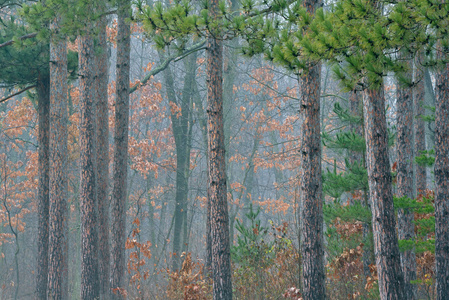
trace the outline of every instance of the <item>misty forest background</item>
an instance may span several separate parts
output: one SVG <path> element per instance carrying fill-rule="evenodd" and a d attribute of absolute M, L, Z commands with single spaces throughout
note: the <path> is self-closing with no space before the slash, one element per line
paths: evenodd
<path fill-rule="evenodd" d="M 449 60 L 449 3 L 433 0 L 395 1 L 350 0 L 262 1 L 178 1 L 0 0 L 0 299 L 446 299 L 449 294 Z"/>

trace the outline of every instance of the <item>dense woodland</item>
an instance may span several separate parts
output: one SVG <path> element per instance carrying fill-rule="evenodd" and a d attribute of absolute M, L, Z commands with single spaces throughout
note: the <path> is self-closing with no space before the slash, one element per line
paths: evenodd
<path fill-rule="evenodd" d="M 0 0 L 0 299 L 417 299 L 449 299 L 449 3 L 442 0 L 387 1 L 383 0 L 238 0 L 170 1 L 136 0 Z"/>

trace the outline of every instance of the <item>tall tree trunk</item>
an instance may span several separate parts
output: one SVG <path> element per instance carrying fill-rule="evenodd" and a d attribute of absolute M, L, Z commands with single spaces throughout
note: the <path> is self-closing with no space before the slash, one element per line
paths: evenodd
<path fill-rule="evenodd" d="M 124 20 L 130 16 L 130 4 L 127 0 L 122 0 L 118 12 L 117 51 L 116 105 L 115 110 L 115 131 L 114 140 L 115 144 L 114 153 L 113 182 L 111 222 L 112 220 L 111 237 L 111 258 L 112 262 L 111 271 L 111 289 L 124 288 L 124 284 L 123 280 L 125 268 L 125 245 L 126 241 L 125 232 L 126 210 L 127 186 L 128 137 L 129 117 L 129 92 L 130 70 L 130 25 Z M 111 294 L 111 299 L 121 299 L 118 293 Z"/>
<path fill-rule="evenodd" d="M 96 60 L 96 80 L 95 85 L 97 104 L 97 154 L 97 192 L 99 232 L 98 239 L 99 237 L 99 269 L 100 291 L 100 299 L 108 299 L 109 283 L 109 210 L 108 192 L 109 172 L 109 130 L 108 107 L 108 50 L 106 36 L 107 19 L 104 15 L 98 22 L 99 29 L 98 42 L 98 53 L 95 58 Z"/>
<path fill-rule="evenodd" d="M 413 179 L 414 181 L 413 166 L 414 156 L 412 151 L 414 146 L 413 131 L 413 99 L 412 88 L 404 86 L 398 82 L 397 97 L 397 195 L 400 197 L 407 197 L 411 199 L 415 198 Z M 401 263 L 404 278 L 406 298 L 411 300 L 416 298 L 416 285 L 410 282 L 416 279 L 416 257 L 414 248 L 400 253 Z M 400 240 L 414 240 L 414 212 L 407 208 L 398 210 L 398 235 Z M 408 62 L 408 70 L 402 76 L 412 81 L 412 64 L 410 59 Z"/>
<path fill-rule="evenodd" d="M 426 150 L 425 139 L 425 126 L 424 121 L 422 118 L 425 113 L 424 107 L 425 95 L 425 81 L 423 69 L 423 66 L 420 66 L 415 63 L 415 82 L 417 82 L 417 86 L 414 90 L 414 101 L 415 121 L 414 125 L 415 143 L 415 156 L 420 155 L 420 152 Z M 416 165 L 415 179 L 416 185 L 416 194 L 421 194 L 425 192 L 426 188 L 426 181 L 427 177 L 426 172 L 426 167 L 422 166 Z M 421 61 L 423 60 L 418 58 L 417 61 Z M 418 56 L 422 58 L 422 55 Z"/>
<path fill-rule="evenodd" d="M 79 37 L 79 62 L 80 84 L 80 167 L 81 171 L 80 178 L 80 199 L 81 221 L 81 250 L 82 254 L 81 265 L 81 299 L 99 299 L 98 251 L 97 212 L 98 214 L 96 175 L 97 168 L 96 153 L 96 125 L 95 114 L 96 110 L 95 87 L 95 51 L 93 38 L 90 32 L 83 36 Z"/>
<path fill-rule="evenodd" d="M 320 93 L 321 65 L 317 64 L 309 67 L 307 74 L 300 76 L 299 80 L 300 92 L 300 118 L 302 122 L 300 130 L 301 134 L 300 138 L 301 146 L 300 153 L 301 167 L 300 176 L 301 180 L 300 185 L 300 192 L 301 220 L 302 227 L 301 232 L 301 251 L 303 263 L 303 275 L 302 279 L 303 295 L 303 299 L 325 299 L 325 284 L 324 261 L 323 234 L 323 203 L 321 173 L 320 98 Z M 315 11 L 321 4 L 321 0 L 306 0 L 304 3 L 308 13 L 313 15 Z"/>
<path fill-rule="evenodd" d="M 191 54 L 186 65 L 186 71 L 181 101 L 177 100 L 174 83 L 173 74 L 169 66 L 164 71 L 164 77 L 166 89 L 166 95 L 169 101 L 181 108 L 181 115 L 176 111 L 172 111 L 171 118 L 173 132 L 176 148 L 176 185 L 175 204 L 174 221 L 173 244 L 173 270 L 177 270 L 180 266 L 180 260 L 181 252 L 185 250 L 185 245 L 181 245 L 182 239 L 182 232 L 187 230 L 186 223 L 187 219 L 188 177 L 190 169 L 190 128 L 191 104 L 193 85 L 195 79 L 196 61 L 196 55 Z M 164 57 L 160 51 L 161 61 Z"/>
<path fill-rule="evenodd" d="M 374 247 L 376 255 L 376 263 L 379 280 L 380 299 L 406 299 L 404 289 L 404 282 L 400 264 L 400 260 L 398 242 L 396 235 L 395 213 L 393 205 L 392 182 L 388 152 L 388 136 L 385 111 L 385 102 L 383 86 L 379 88 L 366 90 L 364 97 L 364 119 L 367 154 L 367 163 L 368 177 L 372 210 L 372 220 L 374 240 Z"/>
<path fill-rule="evenodd" d="M 316 65 L 309 68 L 308 74 L 300 77 L 301 114 L 301 148 L 300 152 L 301 166 L 300 198 L 301 208 L 301 248 L 303 263 L 303 299 L 325 299 L 325 285 L 323 235 L 323 223 L 321 169 L 320 107 L 320 77 L 321 65 Z"/>
<path fill-rule="evenodd" d="M 38 251 L 37 274 L 36 299 L 45 300 L 47 296 L 48 264 L 49 223 L 49 175 L 50 169 L 49 162 L 49 154 L 50 150 L 49 146 L 50 130 L 50 86 L 49 77 L 40 78 L 37 84 L 39 124 L 39 135 L 38 142 L 39 148 L 38 157 L 39 165 L 38 170 L 39 174 L 38 193 Z"/>
<path fill-rule="evenodd" d="M 49 216 L 49 261 L 48 278 L 47 299 L 51 300 L 62 299 L 67 294 L 64 290 L 64 281 L 68 279 L 63 277 L 64 271 L 67 267 L 68 260 L 65 246 L 67 242 L 67 161 L 67 123 L 68 119 L 67 112 L 67 43 L 65 39 L 58 37 L 56 33 L 50 40 L 50 186 L 49 197 L 50 201 Z M 59 28 L 57 24 L 52 24 L 51 29 Z"/>
<path fill-rule="evenodd" d="M 435 232 L 436 282 L 437 299 L 447 299 L 449 292 L 449 180 L 449 118 L 449 64 L 446 64 L 443 69 L 438 71 L 436 75 L 436 89 L 435 134 L 435 164 L 434 168 L 435 178 Z"/>
<path fill-rule="evenodd" d="M 223 50 L 222 41 L 216 38 L 220 33 L 214 32 L 208 36 L 206 77 L 208 85 L 207 97 L 208 101 L 207 113 L 208 115 L 208 125 L 209 181 L 209 189 L 208 193 L 210 204 L 210 225 L 212 264 L 213 294 L 214 300 L 228 300 L 232 299 L 232 289 L 231 272 L 229 234 L 229 225 L 227 195 L 226 170 L 224 135 L 223 112 Z M 209 14 L 212 19 L 216 18 L 219 12 L 219 0 L 210 0 L 210 7 Z"/>

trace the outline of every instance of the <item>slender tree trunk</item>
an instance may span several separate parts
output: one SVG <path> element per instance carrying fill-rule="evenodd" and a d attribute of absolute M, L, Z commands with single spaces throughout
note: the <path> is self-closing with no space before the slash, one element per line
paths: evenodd
<path fill-rule="evenodd" d="M 84 36 L 78 37 L 80 85 L 80 167 L 81 171 L 80 178 L 80 199 L 81 221 L 81 249 L 82 253 L 81 260 L 81 299 L 98 299 L 100 293 L 98 266 L 98 227 L 97 217 L 98 211 L 96 177 L 97 166 L 96 155 L 96 125 L 95 114 L 96 110 L 95 87 L 95 55 L 94 42 L 90 32 Z"/>
<path fill-rule="evenodd" d="M 308 74 L 300 77 L 301 109 L 300 113 L 302 122 L 300 131 L 301 133 L 301 147 L 300 152 L 301 166 L 300 185 L 301 221 L 302 225 L 301 234 L 301 248 L 303 264 L 303 299 L 325 299 L 325 285 L 323 235 L 322 187 L 321 178 L 321 149 L 320 126 L 320 77 L 321 65 L 316 65 L 309 68 Z"/>
<path fill-rule="evenodd" d="M 400 260 L 398 242 L 396 235 L 395 216 L 393 204 L 392 182 L 388 152 L 388 136 L 385 111 L 385 101 L 383 87 L 375 89 L 370 89 L 366 91 L 363 99 L 364 105 L 364 119 L 367 154 L 367 165 L 371 204 L 372 206 L 372 218 L 374 241 L 374 247 L 376 255 L 376 261 L 379 283 L 380 296 L 382 300 L 391 299 L 406 299 L 404 289 L 404 281 L 400 265 Z"/>
<path fill-rule="evenodd" d="M 188 180 L 188 176 L 190 168 L 190 139 L 189 135 L 190 127 L 189 121 L 191 113 L 190 108 L 192 84 L 195 79 L 196 54 L 188 58 L 189 62 L 186 65 L 187 72 L 185 76 L 184 85 L 181 101 L 178 103 L 175 91 L 173 74 L 169 66 L 164 71 L 164 77 L 166 88 L 166 95 L 169 101 L 181 108 L 181 116 L 176 111 L 171 114 L 171 119 L 176 148 L 176 185 L 175 204 L 174 221 L 173 244 L 173 262 L 172 266 L 173 270 L 177 270 L 180 266 L 180 260 L 181 252 L 186 248 L 181 244 L 182 238 L 182 232 L 186 230 L 185 222 L 187 221 L 187 212 Z M 161 60 L 163 60 L 163 56 L 160 52 Z"/>
<path fill-rule="evenodd" d="M 37 274 L 36 299 L 41 300 L 45 300 L 47 296 L 48 264 L 49 223 L 49 176 L 50 168 L 49 161 L 50 149 L 49 145 L 50 131 L 50 86 L 49 77 L 39 79 L 37 84 L 38 102 L 39 126 L 39 137 L 38 141 L 39 149 L 38 155 L 39 165 L 38 170 L 39 174 L 38 195 L 38 251 Z"/>
<path fill-rule="evenodd" d="M 95 85 L 97 104 L 97 161 L 97 191 L 99 232 L 99 269 L 100 291 L 100 299 L 108 299 L 109 283 L 109 210 L 108 192 L 109 172 L 109 130 L 108 107 L 108 51 L 106 35 L 107 18 L 104 16 L 99 19 L 98 52 L 100 53 L 96 55 L 96 80 Z"/>
<path fill-rule="evenodd" d="M 115 144 L 114 153 L 113 181 L 114 183 L 112 195 L 112 208 L 111 217 L 112 221 L 111 236 L 111 259 L 112 263 L 111 270 L 111 289 L 124 288 L 124 284 L 123 280 L 125 268 L 125 244 L 126 240 L 125 233 L 127 186 L 128 137 L 129 117 L 129 92 L 130 70 L 130 25 L 124 21 L 130 14 L 130 2 L 123 0 L 119 8 L 118 15 L 117 48 L 117 65 L 116 94 L 115 123 L 115 131 L 114 140 Z M 110 299 L 121 299 L 118 293 L 113 293 Z"/>
<path fill-rule="evenodd" d="M 415 198 L 413 179 L 414 181 L 413 164 L 414 159 L 413 150 L 414 146 L 413 131 L 413 99 L 412 88 L 407 87 L 398 83 L 397 96 L 397 195 L 400 197 L 407 197 L 411 199 Z M 401 263 L 404 278 L 406 298 L 411 300 L 416 298 L 416 285 L 410 282 L 416 279 L 416 257 L 414 248 L 400 253 Z M 400 240 L 414 240 L 414 212 L 407 208 L 398 210 L 398 235 Z M 412 80 L 412 66 L 411 59 L 408 63 L 409 70 L 402 76 Z"/>
<path fill-rule="evenodd" d="M 415 62 L 415 82 L 417 82 L 417 86 L 414 90 L 414 99 L 415 121 L 414 125 L 415 143 L 415 156 L 420 155 L 420 152 L 426 150 L 425 139 L 425 126 L 424 121 L 422 118 L 425 113 L 424 107 L 425 95 L 425 82 L 423 68 L 422 66 L 418 66 Z M 426 188 L 426 181 L 427 177 L 426 172 L 426 167 L 422 166 L 416 165 L 415 179 L 416 185 L 416 194 L 421 194 L 425 192 Z M 421 58 L 416 60 L 421 61 Z"/>
<path fill-rule="evenodd" d="M 443 69 L 438 71 L 436 75 L 436 93 L 435 138 L 435 164 L 434 168 L 435 178 L 435 235 L 436 277 L 436 285 L 437 299 L 447 299 L 449 294 L 449 180 L 449 118 L 449 64 L 446 64 Z"/>
<path fill-rule="evenodd" d="M 51 38 L 50 45 L 50 186 L 49 197 L 50 201 L 49 216 L 49 261 L 48 278 L 47 299 L 52 300 L 61 299 L 67 294 L 64 290 L 64 281 L 68 279 L 63 277 L 64 271 L 67 267 L 68 260 L 65 246 L 67 242 L 67 160 L 67 122 L 68 118 L 67 113 L 67 44 L 66 40 L 55 35 Z M 51 24 L 53 29 L 58 28 L 57 24 Z"/>
<path fill-rule="evenodd" d="M 320 99 L 320 93 L 321 65 L 317 64 L 309 67 L 307 74 L 299 77 L 300 94 L 300 118 L 302 122 L 300 130 L 301 134 L 300 138 L 301 146 L 300 153 L 301 167 L 300 176 L 301 180 L 300 185 L 301 227 L 301 250 L 303 265 L 303 298 L 307 300 L 312 299 L 325 299 L 324 247 L 323 244 L 323 203 L 321 173 Z M 313 15 L 321 3 L 321 0 L 308 0 L 303 3 L 308 13 Z"/>
<path fill-rule="evenodd" d="M 208 104 L 207 110 L 208 118 L 208 122 L 209 184 L 210 184 L 208 193 L 210 204 L 210 226 L 212 261 L 213 295 L 214 300 L 228 300 L 232 299 L 231 265 L 230 260 L 229 227 L 227 196 L 226 170 L 224 136 L 223 111 L 223 50 L 222 41 L 215 38 L 220 34 L 215 32 L 208 37 L 206 78 L 208 85 L 208 90 L 207 94 Z M 211 18 L 215 18 L 219 11 L 219 0 L 211 0 L 209 13 Z"/>

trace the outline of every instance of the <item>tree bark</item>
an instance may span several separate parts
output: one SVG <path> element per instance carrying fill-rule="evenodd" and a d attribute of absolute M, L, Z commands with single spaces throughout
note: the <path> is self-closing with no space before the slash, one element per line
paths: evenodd
<path fill-rule="evenodd" d="M 123 290 L 124 286 L 123 280 L 125 268 L 125 246 L 126 240 L 125 233 L 127 186 L 128 139 L 129 115 L 129 92 L 130 70 L 130 25 L 124 20 L 130 16 L 130 3 L 125 0 L 121 2 L 118 12 L 118 28 L 117 35 L 116 96 L 115 119 L 115 130 L 114 139 L 115 145 L 114 152 L 113 183 L 111 221 L 112 221 L 111 234 L 111 259 L 112 263 L 111 270 L 111 288 L 113 291 L 118 288 Z M 111 299 L 122 299 L 117 290 L 111 294 Z"/>
<path fill-rule="evenodd" d="M 62 277 L 67 267 L 68 258 L 65 250 L 65 246 L 67 242 L 67 160 L 67 122 L 68 118 L 67 113 L 67 43 L 65 39 L 59 37 L 55 34 L 50 41 L 50 186 L 49 197 L 50 201 L 49 216 L 49 263 L 48 278 L 47 299 L 52 300 L 64 299 L 63 296 L 69 294 L 64 289 L 64 281 L 68 279 Z M 52 24 L 51 28 L 56 30 L 57 26 L 57 22 Z"/>
<path fill-rule="evenodd" d="M 324 260 L 323 233 L 323 201 L 321 175 L 321 147 L 320 114 L 320 92 L 321 64 L 310 65 L 307 73 L 299 77 L 300 95 L 300 117 L 301 123 L 300 134 L 300 159 L 301 163 L 300 178 L 301 178 L 300 187 L 301 225 L 302 223 L 301 236 L 301 250 L 303 265 L 302 287 L 304 299 L 325 299 L 325 283 Z M 321 0 L 307 0 L 304 3 L 308 13 L 313 15 L 315 11 L 321 4 Z"/>
<path fill-rule="evenodd" d="M 448 180 L 449 176 L 449 122 L 448 118 L 449 114 L 449 64 L 446 64 L 443 69 L 438 71 L 436 75 L 436 95 L 435 128 L 435 164 L 434 168 L 435 178 L 435 243 L 436 269 L 436 285 L 437 299 L 447 299 L 449 292 L 449 184 Z"/>
<path fill-rule="evenodd" d="M 308 74 L 300 77 L 300 96 L 301 102 L 300 115 L 302 123 L 300 131 L 301 133 L 301 146 L 300 153 L 301 165 L 300 176 L 301 180 L 300 184 L 301 222 L 301 249 L 303 264 L 303 281 L 302 283 L 304 299 L 325 299 L 324 251 L 323 244 L 323 223 L 321 169 L 321 148 L 320 125 L 320 77 L 321 65 L 316 65 L 309 68 Z"/>
<path fill-rule="evenodd" d="M 413 179 L 414 181 L 413 164 L 414 159 L 413 150 L 414 141 L 413 136 L 413 99 L 412 88 L 404 86 L 398 82 L 397 95 L 397 195 L 400 197 L 407 197 L 411 199 L 415 198 Z M 416 285 L 411 283 L 412 280 L 416 280 L 416 257 L 414 248 L 400 253 L 401 264 L 404 277 L 406 299 L 416 299 Z M 398 236 L 400 240 L 414 240 L 414 214 L 412 210 L 406 208 L 398 210 Z M 407 63 L 408 70 L 402 76 L 411 80 L 413 75 L 411 60 Z"/>
<path fill-rule="evenodd" d="M 415 62 L 415 82 L 417 82 L 417 86 L 414 90 L 414 99 L 415 121 L 414 125 L 415 143 L 415 156 L 420 155 L 420 152 L 426 150 L 425 139 L 425 126 L 424 121 L 422 118 L 425 113 L 424 105 L 425 97 L 425 81 L 424 77 L 423 66 L 419 66 Z M 424 193 L 426 189 L 426 181 L 427 177 L 426 172 L 426 167 L 422 166 L 416 165 L 415 179 L 416 185 L 416 194 L 419 195 Z M 417 58 L 417 61 L 421 61 L 422 59 Z"/>
<path fill-rule="evenodd" d="M 39 179 L 38 188 L 38 253 L 37 270 L 36 299 L 41 299 L 45 300 L 47 296 L 48 262 L 49 225 L 49 176 L 50 168 L 49 161 L 50 149 L 49 145 L 50 133 L 50 86 L 49 77 L 40 78 L 37 84 L 38 101 L 39 127 L 38 150 L 39 160 L 38 175 Z"/>
<path fill-rule="evenodd" d="M 90 32 L 83 36 L 78 37 L 80 85 L 80 168 L 81 172 L 80 177 L 81 242 L 81 299 L 98 299 L 99 295 L 98 248 L 97 215 L 98 213 L 96 177 L 97 166 L 96 155 L 96 122 L 94 113 L 96 112 L 95 85 L 95 51 L 93 38 Z"/>
<path fill-rule="evenodd" d="M 98 22 L 99 29 L 98 42 L 99 55 L 98 53 L 95 58 L 96 62 L 96 78 L 95 87 L 97 103 L 97 153 L 97 191 L 99 231 L 99 269 L 100 291 L 100 299 L 107 299 L 109 290 L 109 218 L 109 205 L 108 194 L 109 172 L 109 130 L 108 107 L 108 50 L 106 36 L 107 19 L 104 15 Z"/>
<path fill-rule="evenodd" d="M 223 50 L 222 41 L 218 39 L 220 33 L 215 31 L 208 35 L 206 55 L 207 53 L 207 63 L 206 72 L 208 108 L 207 106 L 208 122 L 209 184 L 210 184 L 208 193 L 210 204 L 210 226 L 212 262 L 213 296 L 214 300 L 228 300 L 232 299 L 232 291 L 229 234 L 229 224 L 227 198 L 226 167 L 224 137 L 223 110 Z M 209 14 L 212 19 L 216 18 L 219 12 L 219 0 L 210 0 L 210 5 Z"/>
<path fill-rule="evenodd" d="M 379 280 L 379 289 L 381 299 L 406 299 L 404 289 L 404 281 L 400 265 L 400 260 L 398 242 L 396 235 L 395 216 L 393 204 L 392 182 L 388 152 L 388 136 L 385 111 L 385 102 L 383 86 L 376 89 L 373 88 L 366 91 L 363 99 L 364 107 L 364 119 L 367 154 L 367 163 L 368 177 L 372 210 L 372 220 L 374 240 L 374 247 L 376 258 L 376 263 Z"/>

